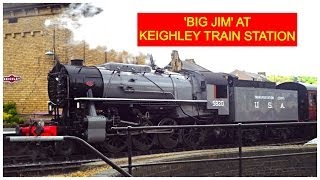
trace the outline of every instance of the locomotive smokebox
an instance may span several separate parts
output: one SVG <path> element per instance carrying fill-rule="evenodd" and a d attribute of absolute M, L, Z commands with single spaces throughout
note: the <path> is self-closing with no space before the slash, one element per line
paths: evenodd
<path fill-rule="evenodd" d="M 83 66 L 83 60 L 81 59 L 72 59 L 74 60 L 69 60 L 71 61 L 71 65 L 76 66 Z"/>
<path fill-rule="evenodd" d="M 65 105 L 66 101 L 76 97 L 86 97 L 88 89 L 92 89 L 93 97 L 102 97 L 103 93 L 103 78 L 98 68 L 94 66 L 69 65 L 63 65 L 59 63 L 53 68 L 48 75 L 48 94 L 50 101 L 59 106 L 59 107 L 63 107 Z"/>

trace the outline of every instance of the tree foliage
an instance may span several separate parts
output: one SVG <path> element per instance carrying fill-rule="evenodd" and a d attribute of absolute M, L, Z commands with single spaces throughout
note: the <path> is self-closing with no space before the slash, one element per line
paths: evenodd
<path fill-rule="evenodd" d="M 277 84 L 285 82 L 300 82 L 304 83 L 317 85 L 317 79 L 316 77 L 308 76 L 286 76 L 274 75 L 271 75 L 267 76 L 268 80 L 273 81 L 271 82 L 276 82 Z"/>
<path fill-rule="evenodd" d="M 113 49 L 112 49 L 106 52 L 106 61 L 109 62 L 118 62 L 122 63 L 137 64 L 145 64 L 145 61 L 147 57 L 148 56 L 140 52 L 138 55 L 134 55 L 125 50 L 121 51 L 117 51 Z"/>
<path fill-rule="evenodd" d="M 24 120 L 18 116 L 16 108 L 16 103 L 12 102 L 8 102 L 3 105 L 3 126 L 6 127 L 14 127 L 19 124 L 24 122 Z"/>

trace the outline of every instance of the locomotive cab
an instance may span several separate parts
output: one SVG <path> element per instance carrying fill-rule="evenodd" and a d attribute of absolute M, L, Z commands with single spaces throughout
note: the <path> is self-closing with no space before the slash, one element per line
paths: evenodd
<path fill-rule="evenodd" d="M 218 115 L 229 115 L 229 92 L 228 77 L 223 73 L 202 72 L 202 74 L 205 78 L 206 85 L 207 101 L 207 109 L 217 109 L 218 113 Z"/>

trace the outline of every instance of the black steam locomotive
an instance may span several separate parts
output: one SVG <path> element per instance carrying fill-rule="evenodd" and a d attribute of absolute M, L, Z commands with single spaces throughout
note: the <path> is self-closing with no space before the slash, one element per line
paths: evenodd
<path fill-rule="evenodd" d="M 91 143 L 99 144 L 111 153 L 121 151 L 126 147 L 125 134 L 111 129 L 116 126 L 136 126 L 198 124 L 272 122 L 307 121 L 317 119 L 314 115 L 316 105 L 315 100 L 316 89 L 311 89 L 299 83 L 286 83 L 278 85 L 272 82 L 248 81 L 240 80 L 234 75 L 223 73 L 213 73 L 193 63 L 184 61 L 183 66 L 179 72 L 172 72 L 162 69 L 154 69 L 149 66 L 115 63 L 108 63 L 97 66 L 83 66 L 80 60 L 74 60 L 72 65 L 64 65 L 57 63 L 48 75 L 49 111 L 55 116 L 50 124 L 20 127 L 20 134 L 49 136 L 60 135 L 72 135 L 80 137 Z M 222 129 L 216 129 L 211 132 L 199 129 L 181 131 L 155 130 L 133 132 L 133 144 L 136 149 L 146 151 L 156 144 L 164 148 L 174 148 L 180 143 L 191 146 L 196 146 L 204 142 L 209 133 L 217 137 L 228 136 L 228 132 Z M 249 137 L 258 136 L 260 132 L 253 130 Z"/>

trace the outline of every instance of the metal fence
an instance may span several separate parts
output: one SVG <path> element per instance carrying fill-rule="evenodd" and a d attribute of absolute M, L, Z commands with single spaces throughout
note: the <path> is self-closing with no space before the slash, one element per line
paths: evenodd
<path fill-rule="evenodd" d="M 88 143 L 82 139 L 74 136 L 13 136 L 9 136 L 5 138 L 11 142 L 30 142 L 53 141 L 59 141 L 70 140 L 78 142 L 84 145 L 88 148 L 100 158 L 104 161 L 114 169 L 118 171 L 121 174 L 126 177 L 131 177 L 132 175 L 127 172 L 116 164 L 111 160 Z"/>
<path fill-rule="evenodd" d="M 242 164 L 242 160 L 255 159 L 268 158 L 290 156 L 307 155 L 312 154 L 316 154 L 316 152 L 309 152 L 297 153 L 283 154 L 273 155 L 257 156 L 243 157 L 242 153 L 243 141 L 242 135 L 243 133 L 243 128 L 250 127 L 256 127 L 287 126 L 285 127 L 292 126 L 316 125 L 316 122 L 288 122 L 284 123 L 270 123 L 238 124 L 226 124 L 204 125 L 187 125 L 165 126 L 154 126 L 132 127 L 131 126 L 125 127 L 113 127 L 112 129 L 120 131 L 127 131 L 128 159 L 128 165 L 120 167 L 113 162 L 107 157 L 100 152 L 88 143 L 82 139 L 77 137 L 71 136 L 40 136 L 36 137 L 30 136 L 11 136 L 5 137 L 11 142 L 16 142 L 39 141 L 58 141 L 71 140 L 79 142 L 87 147 L 99 157 L 114 169 L 124 176 L 128 177 L 132 176 L 132 167 L 137 167 L 163 165 L 180 164 L 184 163 L 205 162 L 231 161 L 239 161 L 238 171 L 239 169 L 239 176 L 242 176 L 243 171 Z M 137 130 L 167 129 L 177 129 L 200 128 L 219 128 L 237 128 L 237 133 L 238 141 L 237 139 L 238 149 L 238 157 L 232 158 L 209 159 L 193 160 L 178 161 L 164 162 L 155 163 L 133 164 L 132 161 L 132 131 Z M 123 169 L 123 168 L 127 168 L 128 172 Z"/>
<path fill-rule="evenodd" d="M 296 153 L 273 155 L 257 156 L 243 157 L 242 149 L 243 145 L 243 140 L 242 136 L 243 132 L 243 128 L 254 127 L 273 127 L 277 126 L 281 127 L 311 125 L 316 125 L 315 121 L 311 122 L 293 122 L 271 123 L 258 123 L 244 124 L 240 123 L 236 124 L 224 124 L 202 125 L 187 125 L 165 126 L 150 126 L 130 127 L 132 126 L 124 127 L 114 127 L 111 129 L 122 131 L 126 131 L 127 135 L 128 155 L 128 166 L 120 166 L 123 168 L 128 168 L 128 172 L 132 175 L 132 168 L 135 167 L 152 166 L 163 165 L 182 164 L 186 163 L 203 162 L 207 162 L 230 161 L 238 161 L 239 163 L 238 167 L 239 177 L 241 177 L 243 173 L 242 161 L 251 159 L 272 158 L 278 157 L 293 156 L 315 154 L 318 152 L 312 152 Z M 150 163 L 136 164 L 132 164 L 132 131 L 137 130 L 144 130 L 167 129 L 171 129 L 169 130 L 178 129 L 187 129 L 190 128 L 237 128 L 237 134 L 238 140 L 237 138 L 238 150 L 238 157 L 232 158 L 207 159 L 195 160 L 176 161 L 166 162 Z"/>

